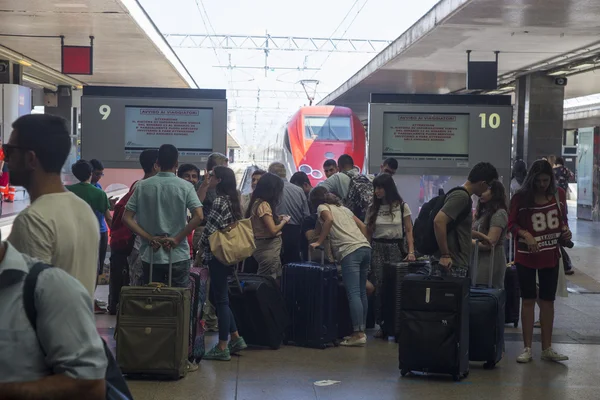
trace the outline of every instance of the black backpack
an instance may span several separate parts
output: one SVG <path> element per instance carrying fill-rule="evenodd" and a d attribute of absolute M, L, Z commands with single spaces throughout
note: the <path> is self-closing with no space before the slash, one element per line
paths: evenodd
<path fill-rule="evenodd" d="M 452 189 L 445 195 L 442 190 L 440 195 L 432 199 L 423 205 L 414 224 L 413 232 L 415 247 L 418 253 L 425 255 L 434 255 L 439 249 L 434 229 L 434 220 L 436 216 L 442 208 L 448 195 L 456 190 L 462 190 L 469 194 L 464 187 L 460 186 Z M 472 202 L 469 195 L 469 205 L 465 210 L 460 213 L 456 220 L 448 224 L 447 228 L 447 232 L 451 231 L 467 217 L 472 211 Z"/>
<path fill-rule="evenodd" d="M 105 341 L 102 339 L 105 353 L 108 363 L 105 379 L 106 387 L 106 400 L 131 400 L 133 397 L 121 372 L 112 354 Z M 36 263 L 30 270 L 25 278 L 23 290 L 23 302 L 26 315 L 32 327 L 36 332 L 37 311 L 35 307 L 35 290 L 39 274 L 46 269 L 54 267 L 41 263 Z"/>

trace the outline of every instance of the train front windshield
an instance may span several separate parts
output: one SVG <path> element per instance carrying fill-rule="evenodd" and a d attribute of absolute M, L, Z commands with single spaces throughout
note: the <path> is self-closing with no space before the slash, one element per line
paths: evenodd
<path fill-rule="evenodd" d="M 336 117 L 304 116 L 305 138 L 320 141 L 351 141 L 352 137 L 351 118 L 342 116 Z"/>

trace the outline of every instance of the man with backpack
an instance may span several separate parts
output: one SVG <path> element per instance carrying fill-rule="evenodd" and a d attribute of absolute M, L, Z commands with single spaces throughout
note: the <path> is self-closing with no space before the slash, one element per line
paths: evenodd
<path fill-rule="evenodd" d="M 344 205 L 352 211 L 359 219 L 364 220 L 367 209 L 372 200 L 373 192 L 372 179 L 366 176 L 361 174 L 355 166 L 351 155 L 343 154 L 338 160 L 338 167 L 340 172 L 336 173 L 320 184 L 341 199 Z"/>
<path fill-rule="evenodd" d="M 129 280 L 130 272 L 128 259 L 132 253 L 135 246 L 136 237 L 124 223 L 122 219 L 127 203 L 134 192 L 137 181 L 131 185 L 128 193 L 118 201 L 114 207 L 113 222 L 111 230 L 110 241 L 111 252 L 110 261 L 109 297 L 108 306 L 110 315 L 116 315 L 119 299 L 121 287 L 129 285 L 130 279 Z M 153 177 L 158 171 L 156 167 L 156 163 L 158 155 L 158 149 L 147 149 L 140 154 L 139 161 L 144 173 L 143 180 Z M 138 244 L 137 251 L 141 247 Z"/>
<path fill-rule="evenodd" d="M 439 266 L 439 273 L 462 277 L 466 277 L 469 269 L 472 241 L 471 236 L 473 215 L 472 210 L 472 195 L 480 196 L 489 189 L 492 182 L 498 179 L 498 173 L 495 167 L 489 163 L 484 162 L 476 164 L 469 174 L 466 182 L 461 186 L 451 189 L 448 193 L 435 197 L 423 206 L 415 223 L 414 232 L 416 248 L 419 253 L 432 256 L 437 261 L 432 268 Z"/>
<path fill-rule="evenodd" d="M 106 399 L 106 386 L 107 360 L 102 341 L 96 329 L 89 293 L 79 281 L 60 268 L 46 268 L 40 271 L 38 261 L 19 252 L 7 241 L 0 244 L 0 332 L 4 333 L 0 358 L 0 399 L 76 399 L 97 400 Z"/>

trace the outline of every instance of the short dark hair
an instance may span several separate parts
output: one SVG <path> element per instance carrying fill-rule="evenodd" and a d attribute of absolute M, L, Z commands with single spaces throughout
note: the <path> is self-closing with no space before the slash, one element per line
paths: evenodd
<path fill-rule="evenodd" d="M 168 171 L 173 169 L 177 165 L 178 159 L 178 149 L 174 146 L 170 144 L 164 144 L 159 148 L 157 162 L 160 167 L 162 171 Z"/>
<path fill-rule="evenodd" d="M 229 163 L 229 159 L 225 155 L 221 153 L 216 152 L 211 154 L 210 154 L 208 158 L 206 167 L 207 171 L 211 171 L 217 166 L 224 166 Z"/>
<path fill-rule="evenodd" d="M 333 159 L 329 159 L 324 162 L 323 167 L 324 168 L 334 167 L 337 168 L 337 162 Z"/>
<path fill-rule="evenodd" d="M 389 167 L 394 170 L 397 170 L 398 168 L 398 161 L 394 158 L 388 158 L 384 160 L 383 165 L 387 165 Z"/>
<path fill-rule="evenodd" d="M 489 184 L 495 180 L 497 180 L 499 176 L 497 171 L 495 167 L 491 163 L 485 162 L 480 162 L 473 167 L 470 172 L 468 176 L 468 181 L 472 183 L 482 182 L 483 181 Z"/>
<path fill-rule="evenodd" d="M 290 183 L 294 184 L 294 185 L 302 187 L 305 184 L 311 184 L 308 176 L 305 172 L 299 171 L 292 175 L 291 180 L 290 178 Z"/>
<path fill-rule="evenodd" d="M 347 167 L 354 167 L 354 162 L 351 156 L 347 154 L 344 154 L 339 157 L 338 161 L 338 165 L 340 169 L 343 169 Z"/>
<path fill-rule="evenodd" d="M 85 160 L 79 160 L 71 166 L 71 170 L 73 174 L 80 182 L 84 182 L 90 179 L 92 174 L 93 168 L 90 162 L 88 162 Z"/>
<path fill-rule="evenodd" d="M 179 167 L 177 173 L 178 177 L 182 178 L 185 173 L 189 171 L 195 171 L 198 175 L 199 177 L 200 173 L 200 172 L 199 168 L 192 164 L 184 164 L 180 166 Z"/>
<path fill-rule="evenodd" d="M 16 140 L 16 145 L 23 148 L 34 152 L 43 170 L 47 173 L 60 174 L 71 150 L 72 144 L 66 122 L 63 118 L 47 114 L 30 114 L 18 118 L 12 125 L 13 129 L 18 133 Z"/>
<path fill-rule="evenodd" d="M 103 163 L 100 161 L 96 159 L 91 159 L 89 162 L 94 170 L 96 170 L 103 171 L 104 169 Z"/>
<path fill-rule="evenodd" d="M 139 159 L 140 164 L 142 168 L 147 175 L 149 173 L 153 170 L 158 158 L 158 153 L 159 153 L 158 149 L 146 149 L 140 154 Z"/>

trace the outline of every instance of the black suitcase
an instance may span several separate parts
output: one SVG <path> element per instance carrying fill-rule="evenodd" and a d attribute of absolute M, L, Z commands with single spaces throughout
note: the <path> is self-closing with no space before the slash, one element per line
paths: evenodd
<path fill-rule="evenodd" d="M 269 276 L 262 276 L 251 274 L 239 274 L 234 270 L 233 277 L 229 279 L 230 306 L 238 328 L 239 334 L 245 338 L 247 345 L 267 347 L 278 349 L 283 341 L 285 330 L 289 323 L 289 317 L 280 291 L 275 280 Z"/>
<path fill-rule="evenodd" d="M 282 286 L 286 305 L 291 319 L 291 323 L 287 331 L 285 340 L 299 346 L 325 349 L 329 342 L 337 346 L 338 330 L 338 298 L 339 280 L 336 265 L 324 265 L 324 252 L 322 258 L 322 264 L 311 262 L 294 263 L 283 265 Z"/>
<path fill-rule="evenodd" d="M 506 291 L 492 287 L 494 252 L 493 246 L 490 253 L 490 272 L 487 286 L 473 286 L 470 291 L 469 344 L 469 361 L 485 362 L 484 368 L 491 369 L 502 359 L 504 348 L 504 335 Z M 478 242 L 476 242 L 471 270 L 471 276 L 476 277 L 479 264 Z"/>
<path fill-rule="evenodd" d="M 505 312 L 505 324 L 512 324 L 516 328 L 518 327 L 520 319 L 520 310 L 521 306 L 520 304 L 521 298 L 520 287 L 516 268 L 513 257 L 514 251 L 513 241 L 510 238 L 508 246 L 508 260 L 504 283 L 506 295 Z"/>
<path fill-rule="evenodd" d="M 429 261 L 418 261 L 414 262 L 401 262 L 384 265 L 382 273 L 382 300 L 381 308 L 382 322 L 381 328 L 385 339 L 391 336 L 396 337 L 400 329 L 400 320 L 401 284 L 407 274 L 416 273 L 427 265 Z"/>
<path fill-rule="evenodd" d="M 469 292 L 470 280 L 465 278 L 443 277 L 415 274 L 408 274 L 401 283 L 402 288 L 399 339 L 399 366 L 402 376 L 413 371 L 432 373 L 450 374 L 456 382 L 469 375 Z"/>

